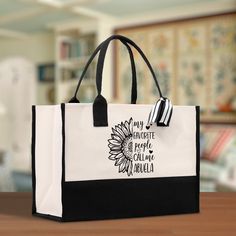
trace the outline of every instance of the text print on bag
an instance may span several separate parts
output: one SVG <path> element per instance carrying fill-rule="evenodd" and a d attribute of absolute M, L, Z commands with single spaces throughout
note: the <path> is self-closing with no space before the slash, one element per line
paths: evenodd
<path fill-rule="evenodd" d="M 118 166 L 118 171 L 124 173 L 126 172 L 128 176 L 132 175 L 134 173 L 150 173 L 154 172 L 154 166 L 153 162 L 155 158 L 153 152 L 153 146 L 152 142 L 155 138 L 155 133 L 147 130 L 145 126 L 143 121 L 136 121 L 131 118 L 130 117 L 129 121 L 122 122 L 119 124 L 112 127 L 112 132 L 111 137 L 108 141 L 108 146 L 110 149 L 109 154 L 109 159 L 115 162 L 114 166 Z"/>

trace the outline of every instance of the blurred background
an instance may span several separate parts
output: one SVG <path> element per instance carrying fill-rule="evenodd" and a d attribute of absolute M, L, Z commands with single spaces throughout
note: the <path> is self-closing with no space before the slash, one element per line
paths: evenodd
<path fill-rule="evenodd" d="M 72 97 L 79 77 L 89 57 L 99 43 L 112 34 L 116 33 L 125 35 L 131 38 L 142 48 L 156 71 L 164 95 L 169 97 L 175 105 L 201 105 L 201 191 L 236 191 L 236 0 L 86 0 L 0 0 L 0 191 L 31 191 L 31 104 L 53 104 L 67 102 Z M 103 95 L 111 102 L 121 103 L 129 102 L 130 95 L 131 73 L 129 57 L 126 50 L 121 44 L 117 42 L 112 44 L 107 54 L 103 77 Z M 137 52 L 133 50 L 136 62 L 138 82 L 138 103 L 153 103 L 159 98 L 151 76 Z M 91 65 L 82 84 L 78 96 L 81 102 L 92 102 L 96 94 L 95 85 L 95 79 L 96 59 Z"/>

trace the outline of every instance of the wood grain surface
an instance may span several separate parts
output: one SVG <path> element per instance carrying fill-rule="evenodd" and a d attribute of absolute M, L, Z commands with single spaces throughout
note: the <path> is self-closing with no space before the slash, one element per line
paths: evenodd
<path fill-rule="evenodd" d="M 63 235 L 74 235 L 78 236 L 103 235 L 111 236 L 115 235 L 130 236 L 135 235 L 139 236 L 154 235 L 156 236 L 161 235 L 165 236 L 174 235 L 194 236 L 198 235 L 217 236 L 236 236 L 236 193 L 201 193 L 201 213 L 197 214 L 191 214 L 172 216 L 136 218 L 130 219 L 94 221 L 84 222 L 62 223 L 52 221 L 31 216 L 31 207 L 32 197 L 31 193 L 0 193 L 0 235 L 3 236 L 15 235 L 19 236 L 48 235 L 54 235 L 58 236 Z"/>

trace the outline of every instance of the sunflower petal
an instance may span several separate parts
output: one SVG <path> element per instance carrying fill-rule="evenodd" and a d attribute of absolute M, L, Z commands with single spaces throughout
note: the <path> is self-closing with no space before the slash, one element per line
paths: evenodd
<path fill-rule="evenodd" d="M 119 138 L 121 137 L 115 134 L 111 134 L 112 139 L 114 139 L 120 142 L 121 144 L 122 140 L 123 139 Z"/>
<path fill-rule="evenodd" d="M 116 158 L 115 158 L 117 155 L 112 154 L 107 158 L 111 160 L 116 160 Z"/>
<path fill-rule="evenodd" d="M 108 153 L 117 155 L 122 152 L 119 150 L 110 150 L 110 152 Z"/>
<path fill-rule="evenodd" d="M 124 124 L 126 129 L 127 129 L 128 133 L 129 136 L 131 134 L 128 121 L 127 122 L 126 120 Z"/>
<path fill-rule="evenodd" d="M 123 172 L 123 171 L 125 168 L 125 159 L 119 166 L 119 172 Z"/>
<path fill-rule="evenodd" d="M 112 147 L 121 147 L 123 145 L 119 144 L 115 144 L 115 145 L 111 143 L 110 143 L 107 145 L 111 148 Z"/>
<path fill-rule="evenodd" d="M 124 134 L 120 125 L 118 125 L 117 124 L 116 129 L 118 133 L 119 131 L 120 137 L 122 137 L 123 140 L 125 138 L 125 134 Z"/>
<path fill-rule="evenodd" d="M 107 146 L 111 149 L 109 150 L 116 151 L 117 151 L 121 150 L 121 146 L 115 146 L 111 144 L 110 144 Z"/>
<path fill-rule="evenodd" d="M 129 121 L 129 129 L 131 134 L 133 134 L 133 118 L 131 117 Z"/>
<path fill-rule="evenodd" d="M 124 173 L 126 171 L 126 167 L 128 160 L 126 158 L 122 164 L 124 165 L 122 172 Z"/>
<path fill-rule="evenodd" d="M 122 164 L 125 159 L 125 157 L 123 155 L 122 157 L 116 160 L 115 165 L 116 166 Z"/>
<path fill-rule="evenodd" d="M 114 145 L 119 145 L 122 144 L 118 141 L 114 139 L 109 139 L 108 142 Z"/>
<path fill-rule="evenodd" d="M 125 126 L 125 125 L 122 121 L 121 124 L 121 128 L 126 138 L 128 136 L 129 134 L 129 133 Z"/>
<path fill-rule="evenodd" d="M 116 130 L 116 125 L 115 128 L 112 128 L 112 132 L 118 136 L 121 140 L 121 142 L 124 138 L 122 134 L 119 134 L 121 133 Z"/>
<path fill-rule="evenodd" d="M 117 155 L 116 155 L 115 159 L 119 159 L 123 157 L 124 156 L 122 152 L 121 152 Z"/>
<path fill-rule="evenodd" d="M 128 170 L 130 160 L 127 159 L 125 167 L 125 171 L 129 171 Z"/>
<path fill-rule="evenodd" d="M 133 165 L 132 161 L 130 161 L 127 173 L 129 177 L 131 174 L 132 176 L 132 169 Z"/>

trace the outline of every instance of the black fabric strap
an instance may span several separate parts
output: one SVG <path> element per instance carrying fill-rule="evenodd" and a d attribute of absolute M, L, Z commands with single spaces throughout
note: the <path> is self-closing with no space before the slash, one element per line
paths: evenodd
<path fill-rule="evenodd" d="M 105 57 L 109 43 L 104 43 L 101 47 L 101 48 L 98 59 L 96 76 L 96 80 L 97 90 L 98 94 L 93 104 L 93 122 L 95 127 L 99 127 L 108 126 L 107 100 L 101 95 L 102 83 L 102 76 L 105 58 Z M 110 37 L 106 40 L 109 42 L 112 40 L 118 39 L 127 43 L 128 43 L 134 47 L 140 54 L 144 60 L 150 70 L 159 92 L 160 97 L 162 97 L 162 94 L 156 77 L 152 67 L 150 63 L 143 52 L 142 51 L 133 41 L 123 36 L 119 35 L 114 35 Z"/>
<path fill-rule="evenodd" d="M 106 39 L 109 41 L 117 39 L 123 41 L 121 42 L 126 41 L 124 42 L 128 43 L 134 47 L 140 54 L 147 65 L 152 75 L 158 90 L 160 97 L 162 97 L 162 93 L 159 85 L 154 71 L 150 63 L 143 52 L 142 51 L 133 41 L 128 38 L 121 35 L 114 35 Z M 97 91 L 99 96 L 101 94 L 102 84 L 102 76 L 105 58 L 106 52 L 109 44 L 104 43 L 102 46 L 98 59 L 96 77 Z"/>
<path fill-rule="evenodd" d="M 121 39 L 119 40 L 127 47 L 129 54 L 131 63 L 132 77 L 131 96 L 131 102 L 132 104 L 136 104 L 137 96 L 137 86 L 136 69 L 133 54 L 131 49 L 129 45 L 125 40 Z M 109 38 L 106 40 L 97 47 L 89 59 L 81 75 L 79 82 L 78 82 L 74 96 L 71 98 L 69 102 L 72 103 L 79 103 L 79 101 L 77 98 L 77 94 L 82 81 L 86 73 L 89 66 L 97 54 L 102 48 L 104 46 L 108 47 L 109 43 L 113 40 Z"/>

